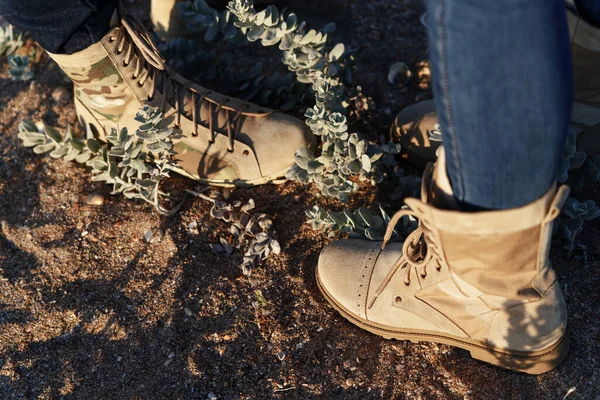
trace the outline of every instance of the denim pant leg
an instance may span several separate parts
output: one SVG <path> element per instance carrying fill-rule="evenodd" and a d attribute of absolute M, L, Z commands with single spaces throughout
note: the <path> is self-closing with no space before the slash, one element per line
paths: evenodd
<path fill-rule="evenodd" d="M 568 131 L 572 102 L 572 69 L 564 4 L 562 0 L 521 0 L 499 1 L 477 0 L 427 0 L 428 22 L 434 93 L 447 159 L 447 169 L 456 197 L 467 210 L 482 209 L 504 209 L 522 206 L 542 196 L 556 179 Z"/>
<path fill-rule="evenodd" d="M 66 54 L 71 54 L 84 49 L 100 40 L 108 30 L 111 17 L 116 7 L 117 0 L 0 0 L 0 15 L 8 22 L 20 29 L 28 31 L 31 35 L 44 49 L 53 53 Z"/>

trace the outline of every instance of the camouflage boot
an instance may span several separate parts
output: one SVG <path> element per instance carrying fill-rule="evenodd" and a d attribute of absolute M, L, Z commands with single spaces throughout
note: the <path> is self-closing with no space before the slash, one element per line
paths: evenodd
<path fill-rule="evenodd" d="M 578 150 L 585 152 L 589 157 L 600 153 L 600 28 L 591 25 L 582 19 L 572 9 L 567 9 L 567 19 L 570 35 L 574 77 L 574 101 L 572 119 L 572 128 L 577 135 L 577 144 Z M 431 140 L 432 137 L 441 139 L 437 128 L 438 122 L 433 99 L 408 106 L 400 112 L 391 127 L 391 137 L 400 141 L 402 148 L 402 155 L 408 162 L 419 167 L 423 167 L 429 162 L 435 161 L 437 150 L 442 142 L 438 140 Z"/>
<path fill-rule="evenodd" d="M 181 129 L 183 137 L 174 144 L 179 173 L 207 184 L 226 186 L 246 186 L 267 183 L 282 177 L 294 161 L 294 153 L 298 148 L 315 146 L 313 136 L 302 121 L 287 115 L 237 99 L 225 96 L 204 88 L 185 79 L 168 68 L 144 27 L 138 20 L 121 12 L 114 19 L 114 25 L 101 41 L 77 53 L 70 55 L 50 55 L 73 81 L 75 86 L 75 103 L 78 114 L 102 140 L 111 129 L 119 127 L 135 130 L 139 124 L 133 117 L 144 104 L 161 108 L 169 125 Z"/>
<path fill-rule="evenodd" d="M 500 211 L 464 212 L 457 208 L 445 169 L 444 155 L 442 150 L 434 171 L 427 167 L 423 178 L 422 199 L 406 198 L 407 208 L 396 213 L 390 221 L 383 242 L 352 239 L 335 241 L 322 250 L 316 271 L 317 284 L 326 299 L 344 317 L 359 327 L 388 339 L 444 343 L 469 351 L 472 357 L 501 367 L 532 374 L 539 374 L 557 367 L 568 355 L 567 310 L 558 281 L 548 259 L 553 222 L 568 195 L 568 188 L 563 186 L 557 190 L 554 184 L 540 199 L 522 207 Z M 404 243 L 387 243 L 397 222 L 406 215 L 419 218 L 419 227 L 408 236 Z"/>

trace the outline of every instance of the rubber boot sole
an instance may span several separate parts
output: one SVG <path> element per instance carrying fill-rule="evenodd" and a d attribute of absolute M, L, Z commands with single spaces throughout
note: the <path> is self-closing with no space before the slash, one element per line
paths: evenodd
<path fill-rule="evenodd" d="M 557 342 L 542 350 L 532 352 L 512 351 L 497 348 L 483 342 L 475 341 L 450 335 L 432 332 L 407 329 L 401 329 L 372 322 L 361 318 L 352 313 L 334 299 L 327 291 L 320 281 L 317 267 L 316 272 L 316 279 L 319 289 L 327 301 L 345 318 L 356 326 L 387 339 L 408 340 L 414 343 L 423 342 L 432 342 L 450 345 L 469 351 L 472 358 L 510 370 L 536 375 L 550 371 L 562 363 L 569 353 L 569 339 L 567 330 Z"/>

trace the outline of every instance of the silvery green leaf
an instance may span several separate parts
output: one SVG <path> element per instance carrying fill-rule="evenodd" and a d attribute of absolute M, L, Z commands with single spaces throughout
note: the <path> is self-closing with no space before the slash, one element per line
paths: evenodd
<path fill-rule="evenodd" d="M 92 157 L 92 153 L 88 150 L 86 148 L 83 152 L 78 155 L 75 159 L 76 162 L 81 163 L 85 163 Z"/>
<path fill-rule="evenodd" d="M 51 139 L 55 142 L 60 144 L 63 140 L 62 136 L 58 130 L 53 127 L 48 125 L 44 123 L 44 133 Z"/>
<path fill-rule="evenodd" d="M 363 154 L 361 158 L 362 167 L 367 173 L 371 171 L 371 161 L 368 155 L 364 154 Z"/>
<path fill-rule="evenodd" d="M 342 58 L 343 55 L 345 50 L 345 47 L 343 43 L 339 43 L 329 52 L 328 57 L 330 62 L 337 61 Z"/>
<path fill-rule="evenodd" d="M 207 30 L 204 37 L 204 40 L 208 42 L 212 41 L 216 36 L 218 32 L 218 25 L 214 24 L 215 25 L 211 25 Z"/>
<path fill-rule="evenodd" d="M 278 255 L 281 253 L 281 248 L 279 242 L 276 240 L 272 239 L 269 244 L 269 246 L 271 250 L 272 253 Z"/>
<path fill-rule="evenodd" d="M 34 153 L 38 154 L 42 154 L 52 150 L 55 148 L 56 144 L 54 143 L 47 143 L 49 144 L 44 144 L 38 145 L 33 148 Z"/>
<path fill-rule="evenodd" d="M 70 148 L 69 146 L 65 145 L 62 146 L 57 148 L 50 153 L 50 157 L 55 158 L 60 158 L 64 156 L 69 152 Z"/>
<path fill-rule="evenodd" d="M 64 156 L 64 160 L 67 161 L 73 161 L 81 152 L 81 151 L 75 148 L 71 148 L 68 153 Z"/>
<path fill-rule="evenodd" d="M 24 120 L 18 125 L 19 132 L 34 132 L 39 133 L 39 131 L 37 127 L 33 122 L 28 120 Z"/>

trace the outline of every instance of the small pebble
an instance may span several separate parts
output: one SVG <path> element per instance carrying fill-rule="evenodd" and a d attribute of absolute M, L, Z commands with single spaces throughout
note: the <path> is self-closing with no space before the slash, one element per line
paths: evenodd
<path fill-rule="evenodd" d="M 105 196 L 104 192 L 98 191 L 99 192 L 94 192 L 89 195 L 85 200 L 86 204 L 93 205 L 100 205 L 104 204 Z"/>
<path fill-rule="evenodd" d="M 369 351 L 367 348 L 363 347 L 360 347 L 358 351 L 358 356 L 359 358 L 364 360 L 369 358 Z"/>
<path fill-rule="evenodd" d="M 208 397 L 209 400 L 216 400 L 218 398 L 213 392 L 209 392 L 207 397 Z"/>
<path fill-rule="evenodd" d="M 346 385 L 349 387 L 353 386 L 354 384 L 354 379 L 352 378 L 348 378 L 346 381 Z"/>
<path fill-rule="evenodd" d="M 87 231 L 83 231 L 81 234 L 82 238 L 83 237 L 87 236 L 89 232 Z"/>
<path fill-rule="evenodd" d="M 57 87 L 52 93 L 52 97 L 56 102 L 67 101 L 71 98 L 71 94 L 70 93 L 66 88 L 61 86 L 62 87 Z"/>
<path fill-rule="evenodd" d="M 277 354 L 277 358 L 281 361 L 283 361 L 285 358 L 285 353 L 282 351 Z"/>
<path fill-rule="evenodd" d="M 403 62 L 397 62 L 392 65 L 389 70 L 388 75 L 388 81 L 392 84 L 397 87 L 404 87 L 412 77 L 412 73 L 409 68 L 407 64 Z"/>
<path fill-rule="evenodd" d="M 153 239 L 153 234 L 151 230 L 147 230 L 144 234 L 144 238 L 147 243 L 152 243 Z"/>
<path fill-rule="evenodd" d="M 192 316 L 192 311 L 188 308 L 184 308 L 184 311 L 187 316 Z"/>

